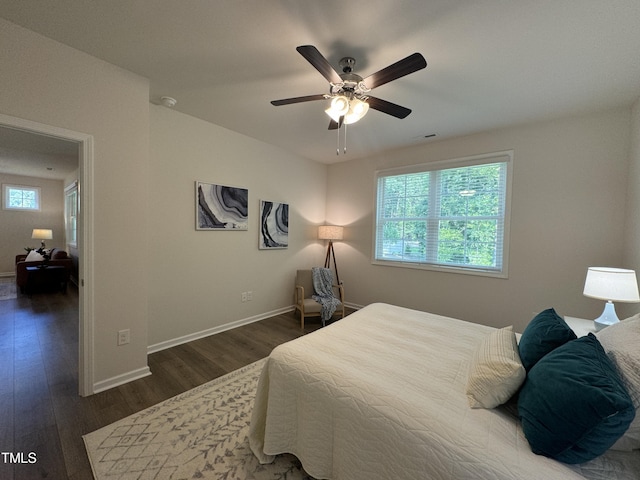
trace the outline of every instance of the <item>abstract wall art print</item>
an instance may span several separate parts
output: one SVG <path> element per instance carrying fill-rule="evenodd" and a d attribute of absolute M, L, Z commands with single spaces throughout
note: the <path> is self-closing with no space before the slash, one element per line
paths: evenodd
<path fill-rule="evenodd" d="M 289 204 L 260 200 L 260 222 L 259 249 L 284 249 L 288 248 Z"/>
<path fill-rule="evenodd" d="M 207 183 L 196 181 L 196 230 L 248 230 L 248 189 Z"/>

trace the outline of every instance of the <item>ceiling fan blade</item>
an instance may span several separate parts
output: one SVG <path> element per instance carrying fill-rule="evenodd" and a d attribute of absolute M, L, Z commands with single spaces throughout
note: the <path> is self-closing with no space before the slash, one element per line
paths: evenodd
<path fill-rule="evenodd" d="M 368 88 L 372 89 L 394 80 L 415 72 L 426 67 L 427 63 L 423 56 L 419 53 L 415 53 L 379 71 L 370 75 L 364 79 L 364 82 Z"/>
<path fill-rule="evenodd" d="M 339 118 L 339 122 L 334 121 L 336 120 L 331 119 L 330 122 L 328 129 L 330 130 L 334 130 L 338 129 L 343 125 L 344 119 L 345 118 L 344 115 Z"/>
<path fill-rule="evenodd" d="M 404 119 L 410 114 L 412 110 L 402 106 L 374 97 L 368 96 L 367 102 L 371 108 L 372 108 L 400 119 Z"/>
<path fill-rule="evenodd" d="M 304 45 L 296 48 L 297 51 L 331 83 L 338 83 L 343 82 L 341 78 L 324 56 L 318 51 L 316 47 L 309 45 Z"/>
<path fill-rule="evenodd" d="M 292 104 L 313 101 L 320 100 L 324 100 L 326 97 L 322 94 L 316 94 L 318 95 L 313 95 L 298 97 L 289 98 L 285 99 L 271 101 L 271 104 L 275 106 L 279 106 Z"/>

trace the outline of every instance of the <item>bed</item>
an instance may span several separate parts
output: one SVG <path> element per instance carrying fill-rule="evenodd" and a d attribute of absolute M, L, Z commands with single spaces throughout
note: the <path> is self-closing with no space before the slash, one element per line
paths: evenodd
<path fill-rule="evenodd" d="M 277 347 L 269 357 L 260 378 L 251 422 L 249 439 L 252 450 L 261 463 L 271 463 L 277 454 L 288 453 L 296 455 L 308 473 L 318 479 L 519 479 L 640 479 L 640 451 L 622 452 L 612 450 L 588 463 L 569 465 L 532 453 L 517 416 L 508 405 L 490 409 L 470 408 L 465 391 L 471 359 L 484 338 L 496 329 L 490 327 L 377 302 L 326 328 Z"/>

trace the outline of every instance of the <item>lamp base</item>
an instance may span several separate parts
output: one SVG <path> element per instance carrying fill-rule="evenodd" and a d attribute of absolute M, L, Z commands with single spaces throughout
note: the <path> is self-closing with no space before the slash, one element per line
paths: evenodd
<path fill-rule="evenodd" d="M 335 271 L 336 276 L 335 280 L 337 285 L 341 284 L 339 277 L 336 260 L 333 244 L 332 240 L 329 240 L 324 266 L 326 268 L 330 268 L 330 261 L 333 256 L 333 263 Z"/>
<path fill-rule="evenodd" d="M 601 315 L 601 316 L 594 320 L 594 323 L 596 331 L 599 331 L 606 327 L 619 322 L 615 309 L 614 303 L 608 300 Z"/>

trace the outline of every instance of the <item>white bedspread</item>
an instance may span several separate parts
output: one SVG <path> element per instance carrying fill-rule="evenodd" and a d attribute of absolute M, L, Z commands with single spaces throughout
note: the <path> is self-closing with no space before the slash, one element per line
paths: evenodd
<path fill-rule="evenodd" d="M 640 479 L 640 452 L 606 455 L 584 465 L 571 467 L 532 453 L 517 420 L 503 408 L 488 410 L 469 408 L 465 394 L 469 361 L 482 338 L 493 328 L 384 304 L 373 304 L 328 327 L 276 348 L 268 360 L 260 378 L 250 433 L 251 448 L 262 463 L 270 463 L 274 455 L 287 452 L 297 456 L 309 474 L 319 479 L 367 480 L 412 479 L 520 479 Z"/>

